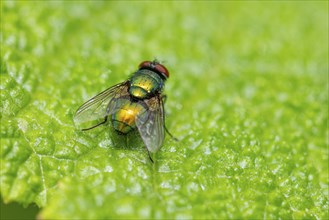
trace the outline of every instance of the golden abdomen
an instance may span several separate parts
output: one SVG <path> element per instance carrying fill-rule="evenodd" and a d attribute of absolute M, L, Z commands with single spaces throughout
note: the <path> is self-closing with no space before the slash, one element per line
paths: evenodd
<path fill-rule="evenodd" d="M 136 117 L 146 111 L 146 108 L 139 102 L 133 102 L 128 98 L 120 98 L 114 101 L 116 102 L 115 107 L 115 108 L 111 117 L 112 124 L 115 130 L 116 130 L 121 133 L 125 134 L 135 129 L 136 127 L 136 122 L 135 124 Z"/>

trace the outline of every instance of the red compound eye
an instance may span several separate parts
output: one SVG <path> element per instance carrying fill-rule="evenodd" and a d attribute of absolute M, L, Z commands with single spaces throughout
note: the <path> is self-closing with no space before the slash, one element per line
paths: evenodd
<path fill-rule="evenodd" d="M 159 72 L 163 74 L 166 78 L 169 78 L 169 72 L 166 67 L 158 63 L 156 63 L 154 68 Z"/>
<path fill-rule="evenodd" d="M 153 62 L 150 61 L 143 61 L 141 64 L 140 62 L 139 69 L 144 68 L 150 68 L 151 67 L 151 63 Z"/>
<path fill-rule="evenodd" d="M 169 78 L 169 72 L 166 67 L 156 61 L 144 61 L 139 65 L 139 69 L 145 68 L 148 69 L 152 69 L 161 74 L 166 78 Z"/>

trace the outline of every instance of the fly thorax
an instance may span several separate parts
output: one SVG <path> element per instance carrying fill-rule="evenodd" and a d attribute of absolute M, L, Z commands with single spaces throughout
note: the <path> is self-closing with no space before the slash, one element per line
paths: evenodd
<path fill-rule="evenodd" d="M 158 91 L 159 93 L 162 89 L 163 85 L 163 81 L 160 76 L 156 73 L 150 70 L 144 69 L 138 71 L 131 77 L 129 91 L 130 95 L 136 98 L 141 99 L 150 97 Z"/>

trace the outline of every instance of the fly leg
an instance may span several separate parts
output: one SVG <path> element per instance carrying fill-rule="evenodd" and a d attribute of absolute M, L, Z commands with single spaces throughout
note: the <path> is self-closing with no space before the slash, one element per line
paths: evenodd
<path fill-rule="evenodd" d="M 83 129 L 81 130 L 84 131 L 90 130 L 99 126 L 106 123 L 108 118 L 107 116 L 103 119 L 105 120 L 89 128 Z"/>
<path fill-rule="evenodd" d="M 165 124 L 165 112 L 163 113 L 164 115 L 163 114 L 164 120 L 164 127 L 167 134 L 174 140 L 178 142 L 180 140 L 178 139 L 170 133 Z M 167 99 L 167 95 L 162 95 L 161 100 L 162 98 L 162 105 L 164 105 L 164 104 Z M 164 107 L 163 108 L 164 110 Z"/>
<path fill-rule="evenodd" d="M 167 99 L 167 95 L 163 95 L 161 96 L 162 102 L 163 103 L 165 103 Z"/>
<path fill-rule="evenodd" d="M 179 141 L 179 139 L 172 135 L 169 131 L 165 125 L 164 126 L 165 130 L 168 135 L 174 140 L 177 142 Z"/>
<path fill-rule="evenodd" d="M 146 147 L 146 149 L 148 153 L 149 158 L 152 163 L 154 163 L 154 162 L 150 154 L 150 152 Z"/>

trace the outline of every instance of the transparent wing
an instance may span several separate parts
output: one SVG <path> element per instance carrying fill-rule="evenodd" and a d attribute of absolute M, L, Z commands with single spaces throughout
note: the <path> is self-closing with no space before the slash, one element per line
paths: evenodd
<path fill-rule="evenodd" d="M 97 124 L 96 120 L 104 120 L 105 116 L 107 116 L 111 111 L 110 107 L 111 107 L 110 103 L 113 98 L 117 98 L 128 94 L 128 81 L 121 83 L 113 86 L 100 93 L 89 100 L 79 107 L 74 116 L 74 122 L 77 127 L 82 128 L 87 128 L 93 125 Z"/>
<path fill-rule="evenodd" d="M 156 96 L 152 98 L 144 101 L 149 108 L 150 109 L 137 116 L 136 121 L 136 125 L 141 136 L 147 148 L 151 152 L 157 152 L 163 144 L 164 136 L 164 115 L 163 104 L 162 100 L 160 96 Z"/>

